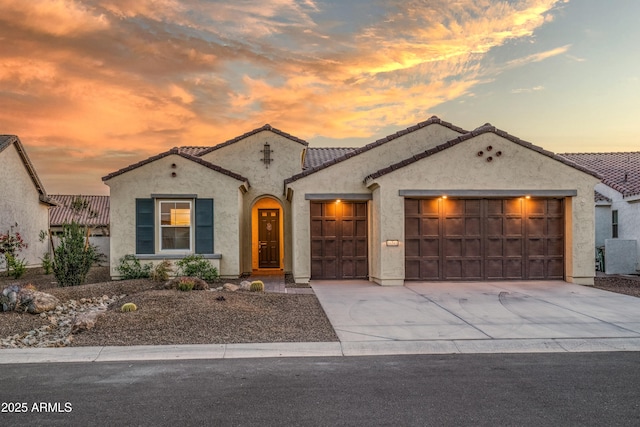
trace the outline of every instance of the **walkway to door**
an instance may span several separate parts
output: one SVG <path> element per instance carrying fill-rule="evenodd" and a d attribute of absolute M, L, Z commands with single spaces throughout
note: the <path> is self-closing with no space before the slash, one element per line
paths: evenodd
<path fill-rule="evenodd" d="M 495 345 L 508 346 L 515 352 L 538 350 L 542 341 L 550 348 L 558 346 L 578 348 L 588 342 L 591 349 L 594 345 L 602 350 L 630 339 L 636 342 L 640 337 L 640 298 L 628 296 L 559 281 L 442 282 L 408 282 L 405 286 L 383 287 L 364 281 L 311 281 L 312 287 L 343 345 L 361 347 L 372 346 L 384 353 L 385 342 L 389 345 L 402 341 L 440 346 L 443 352 L 495 350 Z"/>

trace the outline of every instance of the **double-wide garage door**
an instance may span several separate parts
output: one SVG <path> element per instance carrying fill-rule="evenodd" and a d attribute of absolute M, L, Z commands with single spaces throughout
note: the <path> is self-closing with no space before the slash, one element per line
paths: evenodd
<path fill-rule="evenodd" d="M 488 280 L 511 279 L 562 279 L 564 275 L 564 205 L 562 199 L 529 199 L 523 198 L 501 199 L 405 199 L 405 272 L 407 280 Z"/>
<path fill-rule="evenodd" d="M 315 279 L 363 279 L 368 277 L 367 248 L 367 202 L 336 201 L 328 202 L 318 202 L 312 201 L 310 205 L 311 215 L 311 277 Z"/>

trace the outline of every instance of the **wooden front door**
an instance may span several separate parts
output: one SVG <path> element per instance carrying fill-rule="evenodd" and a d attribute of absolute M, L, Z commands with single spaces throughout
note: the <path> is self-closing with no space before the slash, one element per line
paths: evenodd
<path fill-rule="evenodd" d="M 259 246 L 259 268 L 280 268 L 280 244 L 279 239 L 280 235 L 279 228 L 279 209 L 258 209 L 259 224 L 258 228 Z"/>

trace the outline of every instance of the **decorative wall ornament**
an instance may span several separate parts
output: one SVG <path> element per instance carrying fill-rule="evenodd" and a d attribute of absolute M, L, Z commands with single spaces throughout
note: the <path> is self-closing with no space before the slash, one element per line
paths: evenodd
<path fill-rule="evenodd" d="M 262 151 L 261 149 L 261 153 L 263 153 L 263 157 L 262 160 L 266 167 L 268 169 L 269 165 L 273 160 L 271 157 L 271 153 L 275 152 L 270 148 L 270 145 L 267 141 L 264 145 L 264 147 Z"/>
<path fill-rule="evenodd" d="M 477 157 L 483 157 L 485 153 L 485 151 L 481 150 L 476 153 Z M 502 151 L 497 151 L 493 154 L 496 158 L 502 156 Z M 487 153 L 489 153 L 493 150 L 493 146 L 487 146 L 485 149 Z M 486 162 L 492 162 L 494 159 L 493 155 L 488 157 L 486 157 Z"/>

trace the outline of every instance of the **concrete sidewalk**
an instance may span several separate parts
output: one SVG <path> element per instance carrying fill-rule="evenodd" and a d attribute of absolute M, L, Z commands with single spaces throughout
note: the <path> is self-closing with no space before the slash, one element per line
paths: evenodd
<path fill-rule="evenodd" d="M 640 351 L 640 299 L 559 281 L 537 282 L 446 282 L 410 283 L 402 287 L 381 287 L 366 281 L 336 282 L 314 282 L 312 287 L 341 341 L 332 342 L 188 345 L 112 347 L 85 347 L 0 350 L 0 363 L 102 362 L 148 360 L 171 360 L 276 357 L 346 356 L 421 354 L 571 352 Z"/>

